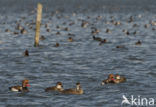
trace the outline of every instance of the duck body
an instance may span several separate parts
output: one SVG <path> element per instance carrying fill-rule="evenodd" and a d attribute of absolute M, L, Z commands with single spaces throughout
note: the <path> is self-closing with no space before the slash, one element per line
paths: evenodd
<path fill-rule="evenodd" d="M 44 90 L 47 92 L 56 91 L 60 92 L 64 90 L 63 87 L 62 83 L 61 82 L 57 82 L 56 85 L 56 86 L 49 87 Z"/>
<path fill-rule="evenodd" d="M 102 85 L 110 83 L 115 83 L 114 80 L 107 79 L 102 81 Z"/>
<path fill-rule="evenodd" d="M 9 87 L 10 92 L 11 91 L 18 92 L 29 92 L 28 86 L 29 87 L 30 87 L 29 82 L 29 80 L 23 80 L 22 82 L 22 86 L 16 85 L 18 86 L 13 86 Z"/>
<path fill-rule="evenodd" d="M 49 87 L 45 89 L 46 92 L 55 91 L 63 91 L 62 87 L 61 89 L 56 87 L 56 86 L 53 87 Z"/>
<path fill-rule="evenodd" d="M 110 83 L 116 84 L 126 82 L 126 78 L 117 74 L 116 75 L 110 74 L 107 79 L 102 81 L 101 85 L 102 85 Z"/>
<path fill-rule="evenodd" d="M 9 87 L 9 90 L 13 91 L 17 91 L 17 92 L 22 90 L 22 87 L 20 86 L 11 86 L 13 87 Z"/>
<path fill-rule="evenodd" d="M 101 85 L 107 84 L 110 83 L 114 83 L 115 76 L 113 74 L 109 74 L 108 78 L 102 81 Z"/>
<path fill-rule="evenodd" d="M 93 40 L 100 41 L 100 42 L 104 40 L 102 38 L 93 36 Z"/>
<path fill-rule="evenodd" d="M 11 91 L 18 92 L 29 92 L 29 89 L 27 87 L 17 86 L 11 86 L 13 87 L 9 87 L 10 92 Z"/>
<path fill-rule="evenodd" d="M 81 89 L 78 90 L 74 88 L 72 89 L 67 89 L 62 91 L 62 93 L 67 94 L 83 94 L 83 90 Z"/>
<path fill-rule="evenodd" d="M 80 95 L 84 93 L 83 89 L 81 88 L 80 83 L 76 83 L 76 88 L 72 88 L 63 90 L 62 93 L 67 94 L 73 94 Z"/>
<path fill-rule="evenodd" d="M 126 82 L 126 78 L 122 76 L 118 75 L 116 75 L 116 77 L 114 81 L 114 83 L 121 83 Z"/>

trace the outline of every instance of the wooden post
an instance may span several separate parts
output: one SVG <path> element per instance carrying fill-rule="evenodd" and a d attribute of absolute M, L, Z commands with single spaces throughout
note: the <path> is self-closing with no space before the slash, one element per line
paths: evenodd
<path fill-rule="evenodd" d="M 42 16 L 42 4 L 38 3 L 37 9 L 37 13 L 36 24 L 36 28 L 35 37 L 35 41 L 34 45 L 35 47 L 39 46 L 40 30 L 40 28 Z"/>

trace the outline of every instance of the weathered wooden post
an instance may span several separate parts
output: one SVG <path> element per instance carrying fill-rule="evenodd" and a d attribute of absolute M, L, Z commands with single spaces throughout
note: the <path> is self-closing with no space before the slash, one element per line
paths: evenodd
<path fill-rule="evenodd" d="M 37 10 L 36 24 L 36 28 L 35 37 L 35 41 L 34 45 L 35 47 L 39 46 L 40 30 L 40 28 L 42 16 L 42 4 L 40 3 L 38 3 Z"/>

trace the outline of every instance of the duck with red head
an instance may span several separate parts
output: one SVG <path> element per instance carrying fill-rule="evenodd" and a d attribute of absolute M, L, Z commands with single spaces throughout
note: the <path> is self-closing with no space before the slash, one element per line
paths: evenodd
<path fill-rule="evenodd" d="M 83 89 L 81 87 L 79 82 L 77 83 L 76 84 L 76 88 L 72 88 L 63 90 L 62 93 L 67 94 L 73 94 L 80 95 L 84 93 Z"/>
<path fill-rule="evenodd" d="M 114 74 L 109 74 L 108 78 L 105 80 L 103 80 L 101 84 L 103 85 L 106 84 L 110 83 L 114 83 L 115 78 Z"/>
<path fill-rule="evenodd" d="M 49 87 L 45 89 L 46 92 L 55 91 L 59 91 L 60 92 L 64 90 L 63 87 L 62 83 L 61 82 L 57 82 L 56 85 L 56 86 Z"/>
<path fill-rule="evenodd" d="M 117 75 L 116 73 L 114 82 L 117 83 L 121 83 L 126 82 L 126 78 L 122 76 L 121 77 L 118 73 Z"/>
<path fill-rule="evenodd" d="M 30 87 L 29 80 L 23 80 L 22 82 L 22 86 L 13 86 L 9 87 L 10 92 L 11 91 L 22 92 L 29 92 L 28 86 L 29 87 Z"/>

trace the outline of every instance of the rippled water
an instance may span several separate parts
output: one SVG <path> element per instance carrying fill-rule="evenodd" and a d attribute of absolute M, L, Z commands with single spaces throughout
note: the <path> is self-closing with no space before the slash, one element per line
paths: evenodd
<path fill-rule="evenodd" d="M 31 12 L 35 7 L 29 5 L 30 8 L 23 13 L 19 10 L 20 12 L 11 13 L 11 8 L 7 14 L 2 14 L 7 11 L 5 6 L 2 6 L 0 21 L 0 75 L 0 106 L 14 107 L 33 106 L 40 107 L 44 106 L 61 107 L 82 107 L 86 106 L 91 107 L 121 107 L 122 95 L 129 97 L 132 95 L 138 96 L 139 95 L 149 98 L 154 98 L 156 94 L 156 72 L 155 74 L 156 66 L 156 31 L 156 27 L 150 24 L 151 20 L 156 22 L 156 16 L 151 3 L 156 3 L 152 0 L 147 5 L 147 7 L 143 4 L 137 7 L 137 3 L 141 3 L 140 0 L 135 4 L 135 9 L 140 9 L 136 12 L 132 11 L 125 7 L 128 3 L 124 7 L 122 2 L 118 0 L 117 1 L 122 4 L 122 12 L 113 8 L 116 2 L 114 4 L 106 0 L 109 6 L 98 12 L 88 12 L 82 9 L 76 11 L 76 16 L 72 15 L 72 12 L 63 12 L 51 15 L 51 12 L 44 13 L 41 28 L 41 35 L 44 35 L 46 39 L 40 42 L 40 47 L 36 48 L 33 45 L 35 32 L 27 26 L 27 23 L 34 23 L 36 15 Z M 65 95 L 57 93 L 48 93 L 44 92 L 44 88 L 55 85 L 57 81 L 63 82 L 64 88 L 68 88 L 75 87 L 75 83 L 79 80 L 85 92 L 83 95 Z M 125 83 L 114 85 L 110 84 L 102 86 L 100 85 L 102 80 L 106 79 L 109 73 L 117 74 L 116 73 L 123 75 L 127 78 L 127 82 Z M 22 79 L 29 78 L 31 86 L 29 93 L 15 93 L 8 90 L 9 86 L 20 84 Z M 96 36 L 108 39 L 108 43 L 99 46 L 99 42 L 92 40 L 91 27 L 96 27 L 101 31 Z M 20 23 L 29 32 L 26 34 L 20 34 L 16 35 L 14 33 L 16 25 L 16 21 L 22 20 Z M 113 15 L 115 21 L 120 21 L 121 25 L 116 26 L 112 24 L 106 23 L 111 21 Z M 87 28 L 81 28 L 81 20 L 86 20 L 90 23 Z M 76 35 L 71 37 L 75 40 L 72 42 L 68 42 L 68 32 Z M 24 57 L 23 53 L 27 48 L 30 53 L 30 57 Z M 131 24 L 127 22 L 130 16 L 133 16 L 134 20 Z M 47 32 L 44 26 L 47 22 L 51 32 Z M 125 29 L 129 30 L 130 35 L 126 35 L 122 30 Z M 142 43 L 142 45 L 134 45 L 139 39 Z M 44 7 L 47 3 L 47 9 L 52 9 L 46 1 Z M 111 31 L 111 33 L 107 33 L 105 32 L 108 27 Z M 57 41 L 60 45 L 60 47 L 54 47 Z M 99 15 L 103 17 L 99 20 L 95 20 Z M 65 26 L 69 28 L 69 31 L 64 31 Z M 115 48 L 120 45 L 125 46 L 122 48 Z M 59 35 L 55 35 L 58 30 L 61 34 Z M 71 26 L 68 25 L 72 22 L 76 23 Z M 58 24 L 61 28 L 59 29 L 55 28 Z M 10 32 L 5 32 L 6 28 L 10 30 Z M 145 24 L 149 26 L 148 28 L 144 28 Z M 8 3 L 3 1 L 1 5 Z M 132 26 L 136 23 L 138 26 L 134 27 Z M 127 1 L 132 5 L 134 2 Z M 14 11 L 18 8 L 12 7 Z M 31 4 L 29 0 L 26 4 Z M 21 7 L 17 2 L 17 7 Z M 119 4 L 115 7 L 120 8 Z M 145 11 L 139 11 L 143 8 Z M 36 1 L 31 3 L 34 4 L 38 1 Z M 101 12 L 103 11 L 107 11 L 107 13 Z M 35 28 L 35 24 L 33 24 L 33 28 Z M 109 12 L 110 7 L 112 12 Z M 132 33 L 136 31 L 135 35 Z M 89 15 L 90 19 L 87 18 Z"/>

